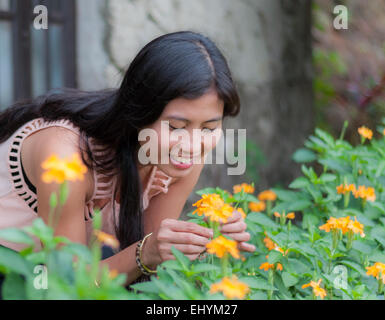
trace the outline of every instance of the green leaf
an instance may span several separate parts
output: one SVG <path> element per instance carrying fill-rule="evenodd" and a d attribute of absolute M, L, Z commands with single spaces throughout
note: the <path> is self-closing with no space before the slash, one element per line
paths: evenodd
<path fill-rule="evenodd" d="M 300 274 L 310 273 L 311 272 L 311 268 L 300 260 L 298 259 L 289 258 L 288 261 L 291 269 L 297 273 Z"/>
<path fill-rule="evenodd" d="M 282 280 L 284 284 L 287 288 L 292 286 L 298 283 L 298 278 L 289 273 L 284 271 L 283 273 L 282 271 Z"/>
<path fill-rule="evenodd" d="M 385 230 L 384 228 L 380 226 L 375 226 L 371 231 L 371 236 L 380 243 L 385 249 Z"/>
<path fill-rule="evenodd" d="M 242 277 L 238 280 L 246 284 L 251 288 L 253 289 L 266 290 L 277 290 L 276 288 L 267 282 L 268 281 L 264 279 L 259 277 Z"/>
<path fill-rule="evenodd" d="M 262 291 L 258 291 L 256 292 L 252 294 L 251 293 L 250 300 L 267 300 L 268 296 L 267 298 L 267 293 Z"/>
<path fill-rule="evenodd" d="M 372 247 L 371 247 L 363 242 L 364 241 L 356 240 L 354 242 L 353 240 L 352 248 L 364 254 L 369 254 L 373 251 Z"/>
<path fill-rule="evenodd" d="M 248 214 L 247 219 L 253 222 L 266 227 L 274 229 L 278 228 L 278 225 L 268 217 L 265 214 L 252 212 Z"/>
<path fill-rule="evenodd" d="M 268 256 L 268 263 L 273 264 L 274 264 L 281 260 L 282 256 L 282 255 L 279 251 L 275 251 L 274 250 L 270 251 L 270 252 Z"/>
<path fill-rule="evenodd" d="M 351 166 L 347 164 L 343 161 L 335 159 L 322 159 L 318 160 L 318 162 L 323 165 L 328 167 L 328 168 L 336 171 L 341 174 L 349 174 L 352 170 Z"/>
<path fill-rule="evenodd" d="M 65 251 L 79 257 L 85 261 L 85 262 L 90 263 L 92 260 L 92 255 L 88 247 L 82 244 L 78 243 L 70 243 L 60 248 L 63 251 Z"/>
<path fill-rule="evenodd" d="M 141 291 L 141 292 L 158 294 L 159 292 L 159 290 L 157 286 L 152 282 L 148 281 L 149 282 L 143 282 L 130 285 L 130 288 Z"/>
<path fill-rule="evenodd" d="M 0 246 L 0 265 L 10 270 L 23 275 L 28 276 L 32 274 L 32 266 L 17 252 L 9 248 Z"/>
<path fill-rule="evenodd" d="M 302 192 L 298 192 L 289 190 L 285 190 L 281 189 L 273 188 L 273 190 L 276 194 L 278 199 L 284 201 L 289 201 L 303 200 L 304 198 L 304 196 Z"/>
<path fill-rule="evenodd" d="M 179 271 L 183 271 L 185 270 L 181 264 L 178 261 L 174 260 L 167 260 L 163 262 L 162 261 L 161 267 L 164 267 L 170 269 Z"/>
<path fill-rule="evenodd" d="M 300 177 L 296 179 L 289 185 L 289 188 L 296 189 L 300 189 L 305 188 L 310 184 L 309 180 L 305 177 Z"/>
<path fill-rule="evenodd" d="M 312 206 L 312 202 L 308 200 L 298 200 L 290 203 L 287 209 L 290 211 L 301 211 L 311 206 Z"/>
<path fill-rule="evenodd" d="M 24 243 L 30 245 L 34 245 L 35 243 L 31 236 L 29 235 L 24 231 L 20 229 L 14 228 L 6 228 L 8 229 L 4 229 L 0 230 L 0 238 L 11 242 L 20 243 Z"/>
<path fill-rule="evenodd" d="M 216 188 L 209 187 L 207 188 L 206 188 L 196 191 L 196 195 L 197 194 L 201 196 L 204 194 L 208 194 L 217 193 L 216 190 Z"/>
<path fill-rule="evenodd" d="M 345 265 L 360 273 L 361 275 L 362 276 L 367 277 L 365 269 L 364 270 L 363 266 L 362 266 L 355 262 L 347 260 L 342 260 L 337 262 Z"/>
<path fill-rule="evenodd" d="M 315 130 L 315 134 L 324 141 L 326 142 L 329 147 L 333 148 L 334 146 L 334 139 L 330 134 L 325 131 L 321 130 L 320 128 L 316 128 Z"/>
<path fill-rule="evenodd" d="M 382 173 L 385 167 L 385 160 L 381 160 L 379 164 L 378 165 L 375 175 L 375 178 L 379 178 L 377 177 L 381 176 Z"/>
<path fill-rule="evenodd" d="M 300 163 L 312 162 L 313 161 L 317 159 L 316 154 L 312 151 L 308 149 L 304 148 L 299 148 L 301 149 L 296 150 L 292 156 L 293 161 Z"/>
<path fill-rule="evenodd" d="M 2 291 L 3 299 L 6 300 L 26 300 L 25 283 L 25 281 L 22 276 L 16 273 L 13 272 L 7 275 L 2 287 Z"/>
<path fill-rule="evenodd" d="M 337 177 L 336 175 L 327 173 L 325 173 L 320 176 L 320 180 L 324 183 L 335 181 Z"/>
<path fill-rule="evenodd" d="M 177 261 L 179 262 L 183 269 L 183 270 L 188 271 L 188 268 L 191 262 L 183 253 L 178 250 L 173 246 L 172 245 L 171 250 L 172 252 Z"/>
<path fill-rule="evenodd" d="M 220 267 L 216 265 L 214 265 L 207 263 L 200 263 L 196 265 L 194 265 L 193 270 L 194 274 L 195 273 L 212 272 L 213 271 L 219 272 L 220 271 Z"/>

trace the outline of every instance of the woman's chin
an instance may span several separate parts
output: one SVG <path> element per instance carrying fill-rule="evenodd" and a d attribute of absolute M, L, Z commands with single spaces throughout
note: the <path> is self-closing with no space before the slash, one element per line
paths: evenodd
<path fill-rule="evenodd" d="M 180 178 L 186 176 L 190 173 L 194 166 L 194 164 L 193 164 L 187 168 L 181 168 L 172 164 L 173 163 L 168 163 L 170 164 L 159 164 L 157 165 L 158 169 L 162 171 L 169 176 L 175 178 Z"/>

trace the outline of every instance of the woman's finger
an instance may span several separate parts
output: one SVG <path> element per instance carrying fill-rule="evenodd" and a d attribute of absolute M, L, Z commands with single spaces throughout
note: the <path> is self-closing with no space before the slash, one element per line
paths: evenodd
<path fill-rule="evenodd" d="M 189 254 L 198 254 L 204 251 L 206 248 L 205 246 L 201 246 L 190 244 L 177 244 L 170 243 L 162 245 L 161 246 L 161 250 L 165 251 L 166 252 L 171 252 L 171 247 L 174 247 L 181 252 L 186 255 Z"/>
<path fill-rule="evenodd" d="M 243 251 L 252 252 L 254 252 L 256 248 L 254 245 L 246 242 L 240 242 L 239 245 L 239 249 Z"/>
<path fill-rule="evenodd" d="M 250 234 L 247 232 L 242 232 L 238 233 L 222 233 L 222 234 L 227 236 L 231 238 L 236 241 L 240 242 L 245 241 L 249 241 L 250 239 Z"/>
<path fill-rule="evenodd" d="M 193 233 L 204 237 L 209 238 L 213 237 L 213 230 L 199 225 L 195 223 L 184 221 L 174 220 L 169 226 L 172 231 L 181 232 Z"/>
<path fill-rule="evenodd" d="M 234 233 L 243 232 L 246 230 L 247 226 L 245 222 L 241 220 L 236 221 L 238 222 L 223 225 L 222 227 L 221 225 L 221 232 L 224 233 Z"/>
<path fill-rule="evenodd" d="M 162 242 L 170 243 L 175 244 L 188 244 L 200 246 L 205 246 L 210 240 L 210 239 L 193 233 L 181 232 L 169 232 L 166 234 L 167 233 L 158 235 L 158 240 Z"/>
<path fill-rule="evenodd" d="M 229 217 L 224 225 L 227 224 L 235 222 L 241 219 L 242 217 L 241 213 L 238 211 L 234 210 L 231 216 Z"/>

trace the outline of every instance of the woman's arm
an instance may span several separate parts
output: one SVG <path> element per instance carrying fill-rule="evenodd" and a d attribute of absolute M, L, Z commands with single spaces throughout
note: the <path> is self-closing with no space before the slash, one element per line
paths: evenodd
<path fill-rule="evenodd" d="M 61 157 L 68 157 L 78 151 L 78 136 L 70 130 L 57 127 L 47 128 L 35 133 L 34 139 L 36 142 L 25 156 L 31 163 L 32 172 L 31 177 L 37 190 L 38 206 L 38 214 L 48 225 L 49 205 L 49 199 L 52 192 L 58 192 L 59 185 L 55 183 L 45 183 L 40 179 L 44 171 L 40 164 L 54 153 Z M 55 229 L 55 235 L 65 236 L 72 241 L 86 245 L 86 231 L 84 215 L 84 210 L 87 199 L 87 195 L 92 194 L 93 188 L 93 179 L 91 171 L 87 171 L 84 181 L 68 181 L 69 190 L 69 194 L 66 202 L 62 208 L 59 220 Z M 141 274 L 136 264 L 135 257 L 135 249 L 137 242 L 117 254 L 107 259 L 101 261 L 102 264 L 107 264 L 111 270 L 114 269 L 121 273 L 127 273 L 127 284 L 136 279 Z"/>

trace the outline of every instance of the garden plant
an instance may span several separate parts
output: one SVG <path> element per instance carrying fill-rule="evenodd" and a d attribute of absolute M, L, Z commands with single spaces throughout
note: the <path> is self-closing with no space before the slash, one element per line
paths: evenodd
<path fill-rule="evenodd" d="M 302 300 L 317 299 L 384 299 L 385 269 L 385 119 L 383 125 L 377 128 L 375 138 L 372 130 L 361 126 L 357 133 L 361 138 L 361 144 L 354 146 L 344 140 L 345 125 L 338 139 L 318 128 L 307 140 L 304 147 L 294 152 L 293 159 L 300 163 L 303 175 L 295 179 L 287 188 L 273 188 L 256 192 L 254 183 L 236 185 L 231 192 L 217 187 L 206 188 L 196 192 L 200 197 L 188 215 L 189 220 L 213 229 L 215 233 L 204 254 L 192 261 L 174 248 L 175 260 L 164 261 L 157 268 L 157 274 L 152 276 L 149 281 L 137 283 L 130 286 L 130 290 L 124 289 L 125 276 L 100 264 L 102 244 L 118 246 L 117 239 L 101 231 L 101 215 L 97 213 L 94 222 L 94 239 L 89 247 L 70 241 L 63 237 L 54 236 L 54 226 L 68 193 L 67 180 L 80 178 L 84 171 L 77 158 L 61 160 L 54 156 L 45 162 L 47 183 L 60 183 L 60 192 L 51 196 L 52 218 L 47 226 L 39 217 L 32 226 L 22 229 L 5 229 L 0 231 L 0 237 L 7 240 L 26 244 L 26 248 L 19 252 L 0 247 L 0 272 L 6 275 L 3 291 L 4 299 L 252 299 L 298 299 Z M 220 225 L 231 217 L 236 209 L 242 214 L 251 237 L 249 241 L 257 247 L 253 253 L 239 251 L 236 242 L 220 233 Z M 35 266 L 46 267 L 47 272 L 46 289 L 36 289 L 37 276 Z M 31 234 L 41 240 L 44 249 L 37 251 Z M 321 170 L 317 170 L 308 163 L 316 163 Z"/>

